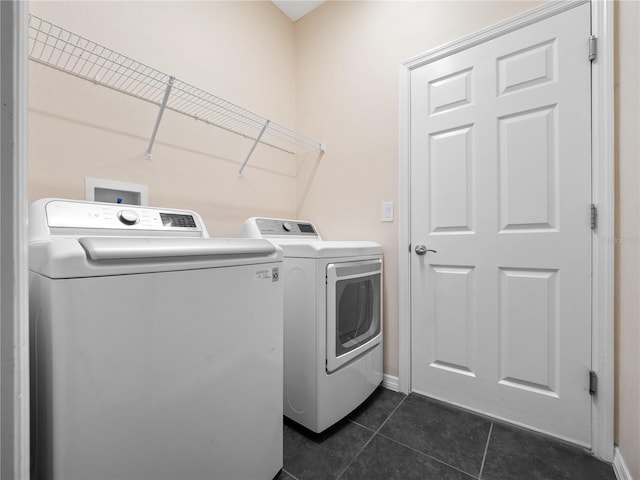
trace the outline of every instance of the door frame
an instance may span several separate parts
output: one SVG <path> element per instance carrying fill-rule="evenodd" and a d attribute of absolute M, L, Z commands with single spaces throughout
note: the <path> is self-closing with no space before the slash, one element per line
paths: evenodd
<path fill-rule="evenodd" d="M 592 65 L 592 201 L 597 207 L 597 226 L 592 235 L 592 369 L 598 374 L 598 394 L 592 398 L 591 441 L 593 454 L 611 463 L 614 457 L 614 207 L 614 2 L 609 0 L 591 1 L 592 34 L 597 37 L 597 57 Z M 410 252 L 406 247 L 411 244 L 410 199 L 410 119 L 411 105 L 410 91 L 411 71 L 422 66 L 589 2 L 589 0 L 553 1 L 460 39 L 436 48 L 401 63 L 400 67 L 399 90 L 399 225 L 399 368 L 398 385 L 401 392 L 408 394 L 411 390 L 411 326 L 410 289 L 411 285 Z"/>
<path fill-rule="evenodd" d="M 2 362 L 0 413 L 1 433 L 0 478 L 29 479 L 30 456 L 29 383 L 28 290 L 27 225 L 27 177 L 28 45 L 28 1 L 13 0 L 0 2 L 0 45 L 2 64 L 0 71 L 0 89 L 2 101 L 0 120 L 1 155 L 2 159 L 0 179 L 0 256 L 2 267 L 0 279 L 0 353 Z"/>

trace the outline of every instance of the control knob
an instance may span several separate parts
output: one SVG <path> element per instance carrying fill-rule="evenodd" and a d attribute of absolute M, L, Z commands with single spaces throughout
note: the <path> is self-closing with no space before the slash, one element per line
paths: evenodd
<path fill-rule="evenodd" d="M 135 211 L 131 210 L 120 210 L 117 214 L 118 219 L 125 225 L 134 225 L 138 223 L 140 219 L 138 215 Z"/>
<path fill-rule="evenodd" d="M 287 232 L 291 232 L 293 228 L 293 225 L 289 222 L 284 222 L 283 225 L 283 229 Z"/>

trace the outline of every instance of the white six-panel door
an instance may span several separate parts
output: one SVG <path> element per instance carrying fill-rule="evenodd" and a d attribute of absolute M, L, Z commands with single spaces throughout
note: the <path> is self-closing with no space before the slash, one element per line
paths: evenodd
<path fill-rule="evenodd" d="M 550 18 L 428 64 L 411 72 L 411 248 L 421 245 L 436 251 L 411 255 L 412 390 L 528 426 L 587 446 L 591 443 L 588 380 L 591 358 L 591 240 L 590 217 L 591 189 L 590 68 L 587 43 L 590 32 L 590 5 L 583 4 Z"/>

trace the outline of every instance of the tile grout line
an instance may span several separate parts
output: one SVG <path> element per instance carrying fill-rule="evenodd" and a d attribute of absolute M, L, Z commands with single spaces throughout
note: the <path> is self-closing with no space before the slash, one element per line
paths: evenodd
<path fill-rule="evenodd" d="M 367 446 L 375 436 L 376 434 L 374 431 L 370 437 L 361 448 L 354 456 L 345 467 L 338 475 L 335 480 L 339 480 L 346 471 L 351 465 L 353 462 Z"/>
<path fill-rule="evenodd" d="M 297 477 L 289 472 L 283 468 L 282 471 L 292 478 L 294 480 L 299 480 L 298 477 Z"/>
<path fill-rule="evenodd" d="M 420 455 L 450 468 L 466 475 L 473 479 L 477 479 L 479 478 L 459 468 L 449 464 L 442 460 L 438 458 L 432 456 L 415 448 L 405 444 L 397 440 L 386 435 L 380 433 L 380 436 L 385 438 L 388 440 L 408 449 Z"/>
<path fill-rule="evenodd" d="M 382 423 L 379 428 L 375 431 L 376 435 L 383 427 L 386 424 L 390 418 L 398 409 L 405 401 L 407 399 L 409 395 L 405 395 L 405 396 L 398 404 Z"/>
<path fill-rule="evenodd" d="M 376 430 L 366 426 L 352 419 L 348 419 L 348 423 L 349 422 L 367 430 L 375 434 L 376 432 Z"/>
<path fill-rule="evenodd" d="M 491 422 L 490 428 L 487 439 L 483 456 L 479 474 L 478 477 L 479 480 L 482 478 L 482 475 L 488 450 L 489 445 L 494 424 L 495 423 Z"/>
<path fill-rule="evenodd" d="M 336 480 L 339 480 L 344 474 L 354 461 L 373 439 L 387 422 L 389 419 L 404 402 L 409 395 L 405 395 L 405 396 L 398 404 L 382 423 L 378 429 L 374 431 L 369 429 L 366 429 L 373 432 L 371 436 L 358 452 L 354 456 L 336 478 Z M 348 420 L 355 424 L 360 425 L 355 422 L 351 420 Z"/>

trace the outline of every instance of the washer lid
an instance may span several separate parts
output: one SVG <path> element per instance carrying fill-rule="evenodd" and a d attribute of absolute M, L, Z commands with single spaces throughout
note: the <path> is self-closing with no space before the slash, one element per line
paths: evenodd
<path fill-rule="evenodd" d="M 258 242 L 246 239 L 221 239 L 183 238 L 179 239 L 156 237 L 147 238 L 133 237 L 84 237 L 77 240 L 86 252 L 88 258 L 95 261 L 152 258 L 162 259 L 168 257 L 209 257 L 218 259 L 242 256 L 262 256 L 271 254 L 275 252 L 275 246 L 267 241 Z"/>
<path fill-rule="evenodd" d="M 65 238 L 40 242 L 31 242 L 29 248 L 30 270 L 50 278 L 70 278 L 117 275 L 238 266 L 273 262 L 282 260 L 282 250 L 266 240 L 262 239 L 187 238 L 137 237 L 83 237 L 81 238 Z"/>

